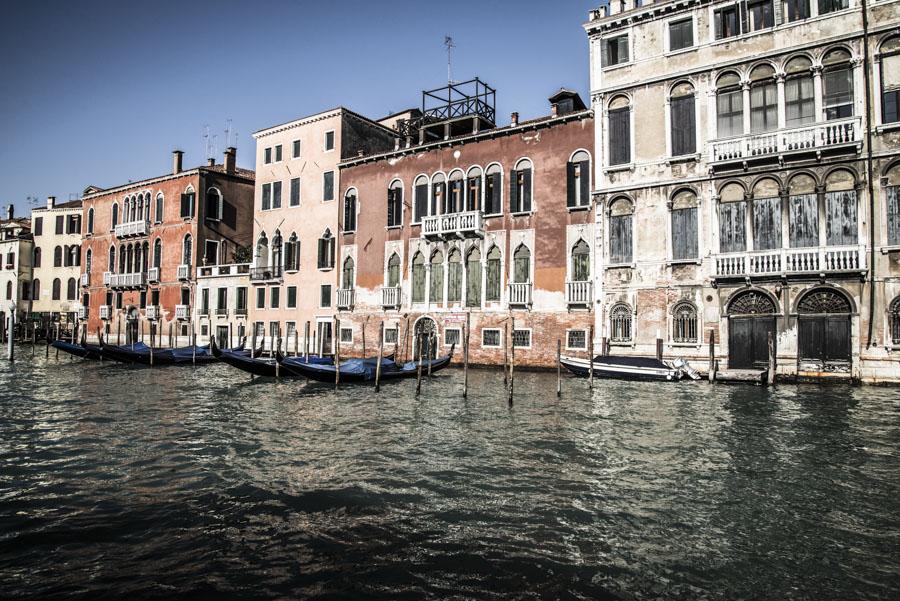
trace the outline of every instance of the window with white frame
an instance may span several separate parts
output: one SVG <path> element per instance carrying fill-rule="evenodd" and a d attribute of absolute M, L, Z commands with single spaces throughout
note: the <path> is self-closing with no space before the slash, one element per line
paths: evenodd
<path fill-rule="evenodd" d="M 590 206 L 590 157 L 588 153 L 582 150 L 575 153 L 571 158 L 567 164 L 567 207 L 570 208 Z"/>
<path fill-rule="evenodd" d="M 739 5 L 736 3 L 717 8 L 713 11 L 714 33 L 715 40 L 730 38 L 741 34 Z"/>
<path fill-rule="evenodd" d="M 484 328 L 482 331 L 482 347 L 489 348 L 499 348 L 501 345 L 501 333 L 500 329 L 494 328 Z"/>
<path fill-rule="evenodd" d="M 587 346 L 586 342 L 587 336 L 587 331 L 583 330 L 568 330 L 566 337 L 566 348 L 569 350 L 586 350 Z"/>
<path fill-rule="evenodd" d="M 431 198 L 429 215 L 434 216 L 440 214 L 445 214 L 447 210 L 446 201 L 446 196 L 447 188 L 444 174 L 438 173 L 432 176 L 431 183 Z"/>
<path fill-rule="evenodd" d="M 670 113 L 670 128 L 671 152 L 674 157 L 694 154 L 696 150 L 696 138 L 695 95 L 693 86 L 688 82 L 683 82 L 676 85 L 672 90 L 669 103 Z"/>
<path fill-rule="evenodd" d="M 826 120 L 831 120 L 847 118 L 854 115 L 854 99 L 853 72 L 850 53 L 845 48 L 837 48 L 828 52 L 823 59 L 823 83 L 824 91 L 823 102 Z"/>
<path fill-rule="evenodd" d="M 480 210 L 481 206 L 482 174 L 480 167 L 471 167 L 466 175 L 465 210 L 470 211 Z"/>
<path fill-rule="evenodd" d="M 627 164 L 631 162 L 631 113 L 629 99 L 624 96 L 617 96 L 610 103 L 608 113 L 608 124 L 609 166 Z"/>
<path fill-rule="evenodd" d="M 390 185 L 388 189 L 387 208 L 387 227 L 396 227 L 402 225 L 403 189 L 401 180 L 395 180 Z"/>
<path fill-rule="evenodd" d="M 345 233 L 355 232 L 356 228 L 357 214 L 357 198 L 355 188 L 347 191 L 344 198 L 343 217 L 343 227 Z"/>
<path fill-rule="evenodd" d="M 206 199 L 206 218 L 210 220 L 219 221 L 223 219 L 223 198 L 221 193 L 216 187 L 211 187 L 207 190 Z"/>
<path fill-rule="evenodd" d="M 610 204 L 609 213 L 609 263 L 613 265 L 630 264 L 632 260 L 632 225 L 633 205 L 629 199 L 623 197 L 615 200 Z"/>
<path fill-rule="evenodd" d="M 810 0 L 784 0 L 783 15 L 786 15 L 786 22 L 792 22 L 808 18 L 810 17 Z"/>
<path fill-rule="evenodd" d="M 522 159 L 515 166 L 511 173 L 510 180 L 510 211 L 513 213 L 525 213 L 532 211 L 532 187 L 533 169 L 531 161 L 527 159 Z"/>
<path fill-rule="evenodd" d="M 485 171 L 484 215 L 497 215 L 502 213 L 502 185 L 503 171 L 501 166 L 497 164 L 492 164 Z"/>
<path fill-rule="evenodd" d="M 274 146 L 274 155 L 275 153 L 274 161 L 277 162 L 281 162 L 283 158 L 283 149 L 281 144 Z"/>
<path fill-rule="evenodd" d="M 809 124 L 815 121 L 815 110 L 814 83 L 811 69 L 812 65 L 810 59 L 804 56 L 792 58 L 785 66 L 785 81 L 784 85 L 785 105 L 785 125 L 789 128 L 798 127 Z"/>
<path fill-rule="evenodd" d="M 720 192 L 720 201 L 718 209 L 719 225 L 719 244 L 721 253 L 745 252 L 746 248 L 746 201 L 744 189 L 738 183 L 727 183 Z"/>
<path fill-rule="evenodd" d="M 760 133 L 775 130 L 778 126 L 778 102 L 775 79 L 775 71 L 770 65 L 764 64 L 756 67 L 750 72 L 750 103 L 751 133 Z"/>
<path fill-rule="evenodd" d="M 610 341 L 619 343 L 632 341 L 632 312 L 630 307 L 624 303 L 620 303 L 613 306 L 610 312 Z"/>
<path fill-rule="evenodd" d="M 296 207 L 300 205 L 301 199 L 301 192 L 300 177 L 290 179 L 289 204 L 290 207 Z"/>
<path fill-rule="evenodd" d="M 699 255 L 698 244 L 698 204 L 696 195 L 692 190 L 684 189 L 677 192 L 672 199 L 671 221 L 672 239 L 672 258 L 676 261 L 697 259 Z"/>
<path fill-rule="evenodd" d="M 818 0 L 818 11 L 819 15 L 822 15 L 848 8 L 849 4 L 849 0 Z"/>
<path fill-rule="evenodd" d="M 324 133 L 324 151 L 328 152 L 334 150 L 335 146 L 335 130 L 331 130 Z"/>
<path fill-rule="evenodd" d="M 346 327 L 341 327 L 340 332 L 340 342 L 344 344 L 353 343 L 353 332 L 352 328 Z"/>
<path fill-rule="evenodd" d="M 427 177 L 423 175 L 415 179 L 414 186 L 414 192 L 413 223 L 419 223 L 422 219 L 428 215 L 428 190 L 429 186 Z"/>
<path fill-rule="evenodd" d="M 334 200 L 334 187 L 335 183 L 334 178 L 334 171 L 328 171 L 323 174 L 323 201 L 330 201 Z"/>
<path fill-rule="evenodd" d="M 264 164 L 271 164 L 272 162 L 272 149 L 273 148 L 269 147 L 264 149 Z"/>
<path fill-rule="evenodd" d="M 514 329 L 512 332 L 512 336 L 513 346 L 517 348 L 531 348 L 531 329 Z"/>
<path fill-rule="evenodd" d="M 693 27 L 693 17 L 673 20 L 668 23 L 668 35 L 669 51 L 672 52 L 685 49 L 694 46 Z"/>
<path fill-rule="evenodd" d="M 743 94 L 741 89 L 739 76 L 733 72 L 727 72 L 719 77 L 716 82 L 717 128 L 717 137 L 724 138 L 738 136 L 744 134 L 743 115 Z"/>
<path fill-rule="evenodd" d="M 327 308 L 331 307 L 332 301 L 332 285 L 328 284 L 322 284 L 320 287 L 320 308 Z"/>
<path fill-rule="evenodd" d="M 461 336 L 461 328 L 445 328 L 444 333 L 444 346 L 458 345 L 460 344 Z"/>
<path fill-rule="evenodd" d="M 672 321 L 673 326 L 672 338 L 675 343 L 696 343 L 698 340 L 698 320 L 696 307 L 690 301 L 682 301 L 675 305 L 672 312 Z"/>
<path fill-rule="evenodd" d="M 604 39 L 602 43 L 601 66 L 608 67 L 629 62 L 629 52 L 628 35 L 624 34 Z"/>
<path fill-rule="evenodd" d="M 900 35 L 888 39 L 882 43 L 880 49 L 881 75 L 882 123 L 895 123 L 900 122 Z"/>
<path fill-rule="evenodd" d="M 397 344 L 398 338 L 398 327 L 386 327 L 384 330 L 384 344 Z"/>
<path fill-rule="evenodd" d="M 292 143 L 292 158 L 295 159 L 301 156 L 301 140 L 294 140 Z"/>

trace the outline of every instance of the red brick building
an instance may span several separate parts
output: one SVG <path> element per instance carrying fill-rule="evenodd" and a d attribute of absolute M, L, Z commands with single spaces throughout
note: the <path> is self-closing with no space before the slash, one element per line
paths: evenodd
<path fill-rule="evenodd" d="M 545 366 L 554 365 L 557 339 L 569 353 L 587 352 L 588 331 L 593 322 L 592 276 L 594 237 L 590 175 L 593 117 L 576 93 L 562 90 L 551 99 L 552 115 L 520 123 L 515 113 L 508 127 L 494 127 L 493 91 L 488 85 L 445 105 L 431 106 L 424 101 L 421 118 L 398 123 L 402 141 L 394 151 L 352 159 L 341 163 L 341 196 L 343 205 L 339 243 L 338 333 L 342 355 L 361 354 L 364 338 L 370 355 L 377 345 L 380 324 L 384 323 L 387 350 L 397 348 L 401 358 L 416 356 L 412 348 L 416 332 L 436 332 L 437 354 L 445 353 L 454 342 L 460 351 L 466 319 L 470 319 L 470 362 L 495 365 L 503 361 L 507 328 L 520 365 Z M 447 92 L 435 96 L 452 98 Z"/>
<path fill-rule="evenodd" d="M 167 345 L 170 332 L 178 336 L 191 335 L 191 306 L 194 302 L 194 287 L 197 266 L 236 262 L 251 243 L 253 219 L 254 172 L 236 167 L 236 148 L 227 148 L 223 164 L 215 164 L 211 158 L 205 166 L 182 170 L 182 151 L 174 151 L 172 173 L 107 189 L 89 187 L 83 196 L 82 301 L 88 316 L 88 331 L 93 338 L 99 328 L 124 341 L 150 333 L 149 322 L 156 323 L 161 343 Z"/>

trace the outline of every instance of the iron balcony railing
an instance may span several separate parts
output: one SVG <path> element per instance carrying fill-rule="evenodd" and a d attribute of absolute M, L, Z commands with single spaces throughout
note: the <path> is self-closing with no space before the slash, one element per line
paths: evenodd
<path fill-rule="evenodd" d="M 226 316 L 229 314 L 229 310 L 226 308 L 217 308 L 214 313 L 218 316 Z"/>
<path fill-rule="evenodd" d="M 509 305 L 529 306 L 532 302 L 532 283 L 509 283 Z"/>
<path fill-rule="evenodd" d="M 112 312 L 112 307 L 109 305 L 100 305 L 99 308 L 99 316 L 101 320 L 110 320 Z"/>
<path fill-rule="evenodd" d="M 337 290 L 337 305 L 338 309 L 343 309 L 348 310 L 353 308 L 355 297 L 355 289 L 342 288 Z"/>
<path fill-rule="evenodd" d="M 801 127 L 744 135 L 726 139 L 714 140 L 708 143 L 710 161 L 714 163 L 720 162 L 739 161 L 794 152 L 813 151 L 845 145 L 861 144 L 862 138 L 860 117 L 854 117 L 848 119 L 829 121 Z"/>
<path fill-rule="evenodd" d="M 862 244 L 852 246 L 832 246 L 782 249 L 721 254 L 715 257 L 716 277 L 775 276 L 798 274 L 823 274 L 839 272 L 861 272 L 866 270 L 866 261 L 865 248 Z"/>
<path fill-rule="evenodd" d="M 566 281 L 566 300 L 569 305 L 579 305 L 590 306 L 592 302 L 592 281 Z"/>
<path fill-rule="evenodd" d="M 247 314 L 247 308 L 245 307 L 239 307 L 235 309 L 235 316 L 240 316 L 245 317 Z"/>
<path fill-rule="evenodd" d="M 190 305 L 175 305 L 175 316 L 176 320 L 185 321 L 190 318 Z"/>
<path fill-rule="evenodd" d="M 401 305 L 401 287 L 397 286 L 391 287 L 392 286 L 382 287 L 382 304 L 383 308 L 399 308 Z"/>
<path fill-rule="evenodd" d="M 254 267 L 250 269 L 250 281 L 262 281 L 281 280 L 283 273 L 282 266 L 260 266 L 258 267 Z"/>
<path fill-rule="evenodd" d="M 135 236 L 143 236 L 148 234 L 150 229 L 150 221 L 145 220 L 136 221 L 118 224 L 115 227 L 115 236 L 119 238 Z"/>
<path fill-rule="evenodd" d="M 467 211 L 465 212 L 455 213 L 425 217 L 422 220 L 422 233 L 426 238 L 435 239 L 447 239 L 477 237 L 483 237 L 484 233 L 483 217 L 481 211 Z"/>

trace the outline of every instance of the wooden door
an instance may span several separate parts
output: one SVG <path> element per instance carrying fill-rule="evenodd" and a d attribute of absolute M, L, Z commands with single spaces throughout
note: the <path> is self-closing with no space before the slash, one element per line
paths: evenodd
<path fill-rule="evenodd" d="M 799 320 L 799 352 L 801 360 L 822 362 L 831 361 L 850 361 L 851 356 L 850 333 L 850 316 L 821 315 L 800 315 Z"/>
<path fill-rule="evenodd" d="M 765 367 L 768 362 L 768 338 L 769 332 L 775 333 L 775 318 L 770 316 L 748 316 L 744 317 L 732 317 L 729 322 L 729 353 L 728 364 L 731 369 L 749 369 Z"/>

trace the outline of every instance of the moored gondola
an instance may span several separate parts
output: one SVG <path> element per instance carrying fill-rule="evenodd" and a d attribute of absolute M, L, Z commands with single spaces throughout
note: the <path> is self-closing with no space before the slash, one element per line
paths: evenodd
<path fill-rule="evenodd" d="M 262 352 L 261 348 L 253 352 L 253 356 L 243 353 L 235 352 L 219 348 L 215 342 L 211 341 L 210 349 L 214 357 L 226 364 L 256 376 L 269 377 L 283 376 L 288 377 L 299 377 L 277 367 L 277 358 L 282 357 L 280 353 L 276 353 L 276 358 L 264 358 L 260 356 Z M 316 363 L 329 364 L 333 362 L 331 358 L 314 357 L 310 356 L 305 360 L 310 363 Z"/>
<path fill-rule="evenodd" d="M 217 359 L 210 350 L 210 346 L 190 346 L 171 349 L 159 348 L 151 348 L 143 343 L 139 342 L 133 344 L 109 346 L 101 343 L 103 356 L 119 362 L 136 364 L 160 366 L 165 365 L 198 365 L 214 363 Z M 231 350 L 236 353 L 243 352 L 243 340 L 241 345 Z"/>
<path fill-rule="evenodd" d="M 335 382 L 336 370 L 339 370 L 339 381 L 343 383 L 356 383 L 375 382 L 378 358 L 349 359 L 341 363 L 337 368 L 332 364 L 324 365 L 303 363 L 302 358 L 288 357 L 280 360 L 281 368 L 287 372 L 321 382 Z M 410 361 L 403 364 L 398 364 L 391 358 L 384 357 L 381 361 L 381 380 L 388 380 L 415 377 L 418 371 L 419 361 Z M 430 373 L 433 374 L 450 364 L 453 353 L 453 346 L 448 355 L 434 359 L 421 361 L 423 373 L 428 373 L 430 364 Z"/>
<path fill-rule="evenodd" d="M 56 340 L 50 343 L 51 347 L 81 358 L 96 360 L 103 360 L 102 349 L 100 345 L 89 344 L 84 342 L 78 343 L 74 343 L 62 340 Z"/>

